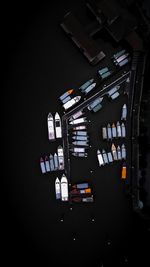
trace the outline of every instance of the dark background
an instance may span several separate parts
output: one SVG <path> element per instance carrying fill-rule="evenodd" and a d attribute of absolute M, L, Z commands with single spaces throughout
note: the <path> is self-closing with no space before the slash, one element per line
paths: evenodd
<path fill-rule="evenodd" d="M 9 262 L 21 265 L 30 263 L 35 264 L 39 263 L 45 266 L 47 262 L 53 266 L 60 264 L 84 266 L 90 265 L 95 266 L 101 266 L 102 262 L 105 266 L 130 266 L 134 263 L 142 262 L 142 266 L 147 266 L 146 262 L 149 258 L 148 252 L 150 231 L 147 224 L 137 215 L 132 212 L 131 201 L 127 198 L 121 181 L 115 179 L 119 173 L 119 165 L 107 167 L 96 178 L 88 177 L 93 183 L 97 196 L 95 204 L 90 206 L 74 206 L 72 212 L 67 205 L 56 203 L 55 198 L 54 185 L 55 175 L 41 176 L 39 165 L 40 156 L 55 151 L 59 143 L 49 144 L 47 138 L 46 118 L 49 111 L 63 113 L 57 99 L 67 88 L 77 87 L 97 72 L 100 66 L 92 67 L 64 34 L 59 25 L 65 13 L 73 9 L 78 13 L 78 7 L 82 10 L 84 1 L 63 1 L 54 4 L 36 6 L 26 5 L 28 3 L 3 5 L 2 10 L 2 42 L 3 48 L 1 52 L 2 57 L 1 64 L 3 71 L 3 90 L 1 95 L 2 105 L 2 131 L 3 135 L 2 142 L 2 154 L 3 158 L 2 165 L 3 181 L 1 191 L 2 200 L 1 219 L 2 225 L 1 229 L 2 235 L 2 252 L 5 263 Z M 112 105 L 114 115 L 106 107 L 102 122 L 118 119 L 119 110 L 125 99 L 122 98 Z M 110 47 L 109 41 L 106 39 L 105 47 L 107 55 L 117 47 Z M 64 217 L 64 223 L 59 220 Z M 94 216 L 95 222 L 90 221 Z"/>

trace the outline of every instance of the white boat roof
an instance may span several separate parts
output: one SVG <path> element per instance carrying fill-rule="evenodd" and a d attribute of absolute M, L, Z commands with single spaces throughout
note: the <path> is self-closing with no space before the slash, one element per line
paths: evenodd
<path fill-rule="evenodd" d="M 60 179 L 59 181 L 58 176 L 55 181 L 55 184 L 58 183 L 60 184 Z"/>
<path fill-rule="evenodd" d="M 81 121 L 86 120 L 86 117 L 81 117 L 83 118 L 78 118 L 74 120 L 71 121 L 70 124 L 74 124 L 73 123 L 77 124 L 77 122 L 81 122 L 79 121 L 83 122 Z"/>
<path fill-rule="evenodd" d="M 63 174 L 61 180 L 61 184 L 63 182 L 68 183 L 66 176 Z"/>
<path fill-rule="evenodd" d="M 58 112 L 56 112 L 55 115 L 55 120 L 60 120 L 60 116 Z"/>
<path fill-rule="evenodd" d="M 72 99 L 76 100 L 80 100 L 81 98 L 81 96 L 76 96 Z"/>
<path fill-rule="evenodd" d="M 83 147 L 84 148 L 79 147 L 75 147 L 74 146 L 73 151 L 78 152 L 85 152 L 85 148 Z"/>
<path fill-rule="evenodd" d="M 53 121 L 53 117 L 52 113 L 49 113 L 47 117 L 49 121 L 51 118 Z"/>
<path fill-rule="evenodd" d="M 57 150 L 61 150 L 59 149 L 63 150 L 62 146 L 60 144 L 57 149 Z"/>

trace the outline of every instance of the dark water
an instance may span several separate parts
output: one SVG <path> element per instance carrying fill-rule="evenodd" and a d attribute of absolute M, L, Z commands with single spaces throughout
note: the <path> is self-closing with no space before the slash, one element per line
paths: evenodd
<path fill-rule="evenodd" d="M 132 266 L 131 263 L 143 262 L 142 266 L 146 266 L 145 262 L 148 258 L 148 245 L 150 232 L 147 224 L 132 212 L 130 199 L 126 195 L 124 187 L 120 178 L 120 162 L 99 170 L 92 151 L 88 162 L 88 169 L 84 158 L 82 163 L 77 160 L 73 162 L 74 170 L 72 174 L 74 180 L 88 180 L 92 183 L 95 196 L 95 204 L 87 206 L 74 206 L 72 211 L 67 205 L 56 203 L 54 188 L 55 174 L 42 176 L 39 167 L 39 160 L 40 156 L 55 152 L 60 142 L 49 144 L 47 137 L 46 119 L 48 112 L 63 112 L 57 98 L 67 89 L 75 88 L 94 75 L 99 68 L 110 63 L 108 56 L 117 49 L 106 40 L 103 44 L 107 57 L 100 65 L 94 67 L 90 66 L 78 50 L 64 34 L 59 25 L 65 13 L 72 8 L 78 11 L 78 5 L 83 7 L 83 2 L 69 1 L 64 2 L 38 6 L 16 5 L 12 4 L 8 7 L 4 6 L 3 32 L 3 41 L 2 59 L 4 89 L 2 93 L 2 105 L 3 157 L 4 161 L 3 168 L 2 207 L 2 244 L 5 263 L 10 261 L 18 265 L 39 263 L 45 266 L 48 262 L 52 267 L 62 263 L 68 266 L 103 266 Z M 109 106 L 105 106 L 103 111 L 94 115 L 94 120 L 89 127 L 93 141 L 94 150 L 103 145 L 99 138 L 100 127 L 106 122 L 118 121 L 120 114 L 120 109 L 126 98 L 122 96 Z M 105 149 L 109 149 L 108 144 L 104 144 Z M 91 168 L 95 170 L 92 175 L 90 172 Z M 56 260 L 55 265 L 52 261 Z M 94 142 L 97 137 L 97 143 Z"/>

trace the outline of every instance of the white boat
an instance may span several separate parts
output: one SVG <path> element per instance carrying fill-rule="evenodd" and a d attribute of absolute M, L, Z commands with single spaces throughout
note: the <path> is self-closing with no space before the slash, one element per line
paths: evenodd
<path fill-rule="evenodd" d="M 121 127 L 119 121 L 118 121 L 116 125 L 117 127 L 117 137 L 122 137 Z"/>
<path fill-rule="evenodd" d="M 58 176 L 55 181 L 55 187 L 56 199 L 61 199 L 61 184 L 59 178 L 58 180 Z"/>
<path fill-rule="evenodd" d="M 122 144 L 121 149 L 122 159 L 126 160 L 124 159 L 126 159 L 126 148 L 124 144 Z"/>
<path fill-rule="evenodd" d="M 79 152 L 84 153 L 85 153 L 85 148 L 83 147 L 74 147 L 69 150 L 76 153 L 81 153 Z"/>
<path fill-rule="evenodd" d="M 69 101 L 63 105 L 64 109 L 67 110 L 68 109 L 80 101 L 81 97 L 82 96 L 77 96 L 73 98 Z"/>
<path fill-rule="evenodd" d="M 85 125 L 81 125 L 83 126 L 78 126 L 73 128 L 73 130 L 76 130 L 74 131 L 79 130 L 86 130 L 87 128 L 87 126 Z"/>
<path fill-rule="evenodd" d="M 112 143 L 111 149 L 113 157 L 114 160 L 118 160 L 116 146 L 113 144 Z"/>
<path fill-rule="evenodd" d="M 78 124 L 82 123 L 87 122 L 86 117 L 81 117 L 83 118 L 79 118 L 75 120 L 69 122 L 69 124 L 74 125 L 74 124 Z"/>
<path fill-rule="evenodd" d="M 59 170 L 63 170 L 64 168 L 64 158 L 63 149 L 61 145 L 59 145 L 57 151 L 58 156 L 58 160 Z"/>
<path fill-rule="evenodd" d="M 122 111 L 121 120 L 126 120 L 127 116 L 127 105 L 125 103 L 122 108 Z"/>
<path fill-rule="evenodd" d="M 55 116 L 55 126 L 56 138 L 62 138 L 62 130 L 61 121 L 60 117 L 58 113 L 56 113 Z"/>
<path fill-rule="evenodd" d="M 61 200 L 64 201 L 68 201 L 68 195 L 69 197 L 68 190 L 68 182 L 66 177 L 63 173 L 61 180 Z"/>
<path fill-rule="evenodd" d="M 99 166 L 103 166 L 104 165 L 104 161 L 101 153 L 100 150 L 97 150 L 97 154 L 99 165 Z"/>
<path fill-rule="evenodd" d="M 125 125 L 122 121 L 121 127 L 122 135 L 122 137 L 126 137 L 126 130 Z"/>
<path fill-rule="evenodd" d="M 48 139 L 51 140 L 55 140 L 55 134 L 54 125 L 54 121 L 53 117 L 51 113 L 49 113 L 47 118 L 48 130 Z"/>

